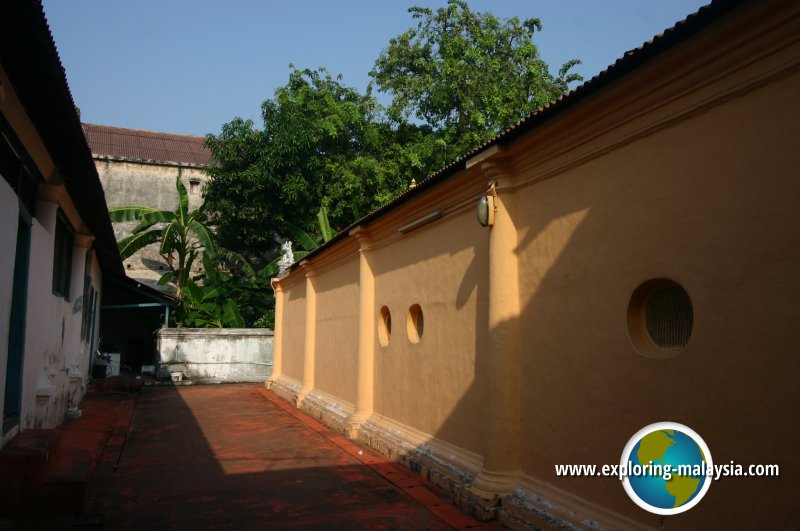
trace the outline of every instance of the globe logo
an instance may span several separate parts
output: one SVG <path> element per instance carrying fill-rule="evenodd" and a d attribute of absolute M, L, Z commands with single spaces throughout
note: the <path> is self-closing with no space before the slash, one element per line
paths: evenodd
<path fill-rule="evenodd" d="M 672 422 L 659 422 L 645 427 L 636 433 L 627 443 L 621 457 L 621 470 L 625 471 L 623 486 L 630 498 L 643 509 L 659 515 L 672 515 L 684 512 L 695 506 L 707 492 L 711 482 L 708 472 L 713 470 L 713 462 L 707 445 L 696 432 L 684 425 Z"/>

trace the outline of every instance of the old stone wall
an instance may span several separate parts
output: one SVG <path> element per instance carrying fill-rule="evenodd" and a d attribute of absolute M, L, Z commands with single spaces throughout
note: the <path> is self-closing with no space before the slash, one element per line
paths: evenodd
<path fill-rule="evenodd" d="M 179 175 L 189 195 L 189 211 L 195 210 L 202 205 L 202 189 L 208 177 L 201 167 L 167 163 L 140 162 L 95 156 L 95 163 L 102 182 L 109 208 L 134 205 L 172 211 L 178 208 L 178 193 L 176 187 L 176 179 Z M 155 286 L 160 278 L 169 270 L 169 265 L 159 253 L 159 245 L 153 244 L 139 251 L 124 261 L 127 275 L 148 285 Z M 118 240 L 130 235 L 137 222 L 132 222 L 114 223 L 115 234 Z M 192 270 L 194 274 L 200 273 L 202 266 L 202 260 L 198 258 L 195 262 Z"/>

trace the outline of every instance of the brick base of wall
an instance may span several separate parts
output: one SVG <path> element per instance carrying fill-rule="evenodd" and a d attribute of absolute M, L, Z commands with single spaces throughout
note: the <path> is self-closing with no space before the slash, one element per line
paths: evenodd
<path fill-rule="evenodd" d="M 470 489 L 477 473 L 448 461 L 441 454 L 427 444 L 417 445 L 412 441 L 416 438 L 399 429 L 386 430 L 371 418 L 365 423 L 354 423 L 350 421 L 353 410 L 352 406 L 343 405 L 323 393 L 312 392 L 303 396 L 301 382 L 282 377 L 274 381 L 267 380 L 265 387 L 310 416 L 320 421 L 332 429 L 371 448 L 393 461 L 400 463 L 442 489 L 452 503 L 465 513 L 481 521 L 488 522 L 495 521 L 511 529 L 546 529 L 572 530 L 583 529 L 601 530 L 607 527 L 586 516 L 585 512 L 572 509 L 522 488 L 509 495 L 487 499 L 478 495 Z M 617 521 L 613 527 L 636 529 L 642 527 L 631 521 Z"/>

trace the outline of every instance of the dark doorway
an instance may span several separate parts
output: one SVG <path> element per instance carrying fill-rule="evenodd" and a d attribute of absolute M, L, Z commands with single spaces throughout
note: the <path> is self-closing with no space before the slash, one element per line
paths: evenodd
<path fill-rule="evenodd" d="M 2 429 L 4 434 L 16 426 L 19 422 L 21 407 L 22 384 L 26 319 L 31 225 L 31 219 L 26 212 L 21 212 L 19 217 L 13 280 L 12 297 L 4 400 L 3 423 Z"/>

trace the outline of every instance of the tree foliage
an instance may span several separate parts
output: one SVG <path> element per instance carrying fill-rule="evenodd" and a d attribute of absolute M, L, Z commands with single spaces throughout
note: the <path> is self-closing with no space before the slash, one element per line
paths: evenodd
<path fill-rule="evenodd" d="M 322 70 L 301 70 L 291 67 L 288 83 L 262 104 L 263 127 L 259 129 L 250 121 L 237 118 L 223 126 L 220 135 L 209 135 L 206 140 L 215 161 L 204 195 L 222 244 L 264 262 L 276 252 L 278 239 L 289 237 L 294 232 L 314 232 L 319 207 L 326 208 L 333 231 L 341 229 L 406 189 L 413 178 L 420 180 L 559 95 L 581 77 L 569 71 L 578 61 L 569 61 L 555 74 L 550 73 L 532 39 L 541 28 L 540 20 L 499 19 L 489 13 L 473 13 L 464 0 L 449 0 L 446 7 L 435 10 L 414 6 L 409 10 L 418 24 L 389 42 L 370 74 L 378 88 L 394 98 L 385 110 L 378 104 L 371 87 L 363 94 Z"/>
<path fill-rule="evenodd" d="M 499 131 L 512 125 L 530 112 L 542 107 L 567 90 L 569 83 L 581 80 L 580 76 L 569 71 L 580 61 L 572 60 L 563 65 L 557 75 L 552 75 L 533 41 L 534 34 L 542 29 L 541 21 L 535 18 L 520 21 L 517 17 L 502 21 L 490 13 L 472 12 L 465 0 L 449 0 L 447 6 L 436 10 L 414 6 L 408 10 L 419 24 L 390 41 L 388 48 L 381 53 L 371 73 L 379 88 L 394 97 L 388 111 L 394 120 L 399 121 L 412 117 L 428 125 L 440 134 L 447 147 L 448 158 L 453 158 L 475 147 Z"/>
<path fill-rule="evenodd" d="M 285 234 L 286 223 L 291 223 L 305 230 L 313 230 L 320 205 L 325 207 L 335 228 L 341 228 L 391 198 L 410 181 L 409 167 L 401 167 L 397 159 L 383 156 L 393 148 L 395 132 L 378 118 L 379 109 L 371 93 L 363 95 L 322 70 L 301 70 L 293 69 L 287 85 L 276 90 L 274 98 L 262 104 L 263 130 L 256 129 L 251 121 L 236 119 L 223 126 L 221 135 L 208 135 L 207 142 L 217 165 L 208 170 L 212 177 L 205 191 L 207 208 L 218 213 L 219 236 L 224 244 L 262 254 L 274 249 L 276 236 Z"/>

